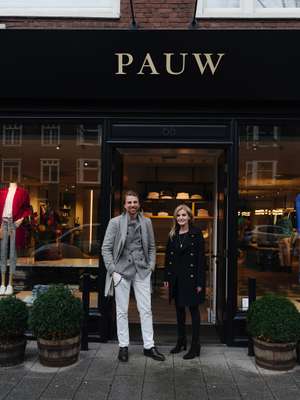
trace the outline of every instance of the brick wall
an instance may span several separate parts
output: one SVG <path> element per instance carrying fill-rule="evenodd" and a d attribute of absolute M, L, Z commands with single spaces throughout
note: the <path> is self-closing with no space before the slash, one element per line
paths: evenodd
<path fill-rule="evenodd" d="M 133 0 L 137 24 L 140 29 L 185 29 L 189 28 L 193 15 L 195 0 Z M 5 23 L 7 28 L 22 29 L 30 28 L 43 29 L 93 28 L 98 29 L 106 28 L 127 29 L 131 27 L 131 17 L 129 0 L 121 0 L 121 15 L 120 19 L 65 18 L 28 18 L 0 17 L 0 23 Z M 265 28 L 278 29 L 300 29 L 300 20 L 283 19 L 281 20 L 254 20 L 250 19 L 246 20 L 230 19 L 198 19 L 197 29 L 261 29 Z"/>

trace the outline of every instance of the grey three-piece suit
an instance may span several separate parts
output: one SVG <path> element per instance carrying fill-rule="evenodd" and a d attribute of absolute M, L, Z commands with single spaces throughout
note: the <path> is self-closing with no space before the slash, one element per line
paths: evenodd
<path fill-rule="evenodd" d="M 149 349 L 154 346 L 153 337 L 153 328 L 151 306 L 151 273 L 155 267 L 156 253 L 154 235 L 151 220 L 144 217 L 139 213 L 136 219 L 131 219 L 126 212 L 121 215 L 111 219 L 107 228 L 102 247 L 102 255 L 107 271 L 105 290 L 105 296 L 111 294 L 111 289 L 113 281 L 113 272 L 119 273 L 122 277 L 121 281 L 115 286 L 115 292 L 117 315 L 117 326 L 119 343 L 120 347 L 126 347 L 129 343 L 128 318 L 128 310 L 130 287 L 132 284 L 134 290 L 141 321 L 141 325 L 144 344 L 144 348 Z"/>

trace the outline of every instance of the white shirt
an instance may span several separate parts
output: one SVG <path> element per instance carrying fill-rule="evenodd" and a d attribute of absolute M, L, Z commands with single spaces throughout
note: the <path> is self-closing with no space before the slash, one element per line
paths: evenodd
<path fill-rule="evenodd" d="M 9 187 L 7 196 L 5 202 L 2 218 L 12 218 L 12 210 L 13 200 L 15 195 L 16 189 L 16 187 Z"/>

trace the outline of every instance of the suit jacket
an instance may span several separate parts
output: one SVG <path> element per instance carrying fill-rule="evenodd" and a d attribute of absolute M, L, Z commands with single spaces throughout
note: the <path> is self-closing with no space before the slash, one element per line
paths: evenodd
<path fill-rule="evenodd" d="M 31 215 L 31 211 L 29 199 L 29 195 L 27 191 L 21 187 L 17 187 L 13 200 L 12 209 L 12 214 L 13 222 L 21 218 L 24 218 Z M 16 248 L 22 248 L 25 246 L 26 230 L 22 225 L 17 228 L 16 233 Z M 8 192 L 8 188 L 0 189 L 0 225 L 2 222 L 2 217 L 7 196 Z"/>
<path fill-rule="evenodd" d="M 119 216 L 112 218 L 109 222 L 102 245 L 102 255 L 105 266 L 107 270 L 105 289 L 105 296 L 110 295 L 111 294 L 112 278 L 112 272 L 119 272 L 122 276 L 122 269 L 121 256 L 124 249 L 126 239 L 128 224 L 128 213 L 124 213 Z M 150 272 L 154 270 L 156 262 L 156 249 L 153 229 L 151 219 L 143 217 L 139 212 L 138 217 L 141 227 L 142 245 L 147 265 L 147 267 L 143 269 L 143 273 L 146 277 Z"/>
<path fill-rule="evenodd" d="M 173 238 L 168 240 L 166 251 L 165 270 L 165 281 L 169 282 L 169 300 L 175 297 L 180 306 L 186 306 L 200 304 L 205 300 L 205 263 L 204 240 L 201 230 L 190 226 L 190 229 L 183 243 L 182 247 L 179 246 L 178 233 Z M 202 287 L 202 291 L 198 294 L 195 287 Z"/>

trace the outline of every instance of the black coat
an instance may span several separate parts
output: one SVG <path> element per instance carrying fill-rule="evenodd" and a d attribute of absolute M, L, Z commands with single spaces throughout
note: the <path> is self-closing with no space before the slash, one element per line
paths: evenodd
<path fill-rule="evenodd" d="M 205 299 L 205 261 L 204 240 L 201 230 L 193 227 L 191 227 L 188 233 L 185 237 L 182 243 L 182 247 L 180 247 L 179 236 L 177 232 L 172 240 L 169 238 L 166 249 L 165 270 L 165 279 L 169 284 L 169 300 L 175 297 L 179 306 L 190 306 L 203 303 Z M 202 287 L 202 291 L 198 294 L 196 290 L 197 287 Z"/>

